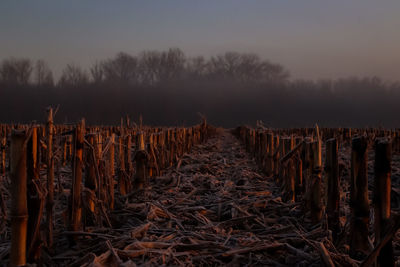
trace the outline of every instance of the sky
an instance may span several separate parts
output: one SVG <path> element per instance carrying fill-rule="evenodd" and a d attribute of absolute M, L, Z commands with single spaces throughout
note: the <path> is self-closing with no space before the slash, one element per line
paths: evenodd
<path fill-rule="evenodd" d="M 400 80 L 400 0 L 394 0 L 245 0 L 150 0 L 144 1 L 112 0 L 37 0 L 33 1 L 21 0 L 0 0 L 0 60 L 11 57 L 25 57 L 46 60 L 57 76 L 66 64 L 73 63 L 87 68 L 98 60 L 112 57 L 119 51 L 136 54 L 144 50 L 165 50 L 171 47 L 179 47 L 189 56 L 203 55 L 207 57 L 228 51 L 257 53 L 263 58 L 283 65 L 289 70 L 293 79 L 322 79 L 355 76 L 377 76 L 390 81 Z"/>

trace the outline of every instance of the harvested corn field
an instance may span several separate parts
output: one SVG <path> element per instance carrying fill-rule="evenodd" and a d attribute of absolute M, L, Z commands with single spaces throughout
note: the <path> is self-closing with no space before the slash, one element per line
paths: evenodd
<path fill-rule="evenodd" d="M 389 186 L 375 186 L 374 174 L 380 172 L 372 158 L 373 150 L 386 143 L 393 152 L 393 186 L 397 189 L 399 140 L 397 131 L 384 131 L 373 129 L 295 129 L 287 130 L 241 127 L 231 130 L 209 126 L 203 118 L 202 123 L 190 128 L 152 128 L 139 125 L 131 126 L 128 119 L 119 127 L 86 127 L 83 120 L 74 126 L 52 125 L 52 110 L 49 108 L 47 126 L 3 125 L 1 204 L 1 228 L 0 259 L 5 267 L 18 261 L 49 266 L 115 266 L 158 265 L 301 266 L 367 266 L 378 259 L 381 253 L 391 252 L 393 263 L 400 255 L 396 234 L 400 222 L 395 214 L 384 220 L 385 227 L 375 228 L 377 215 L 360 220 L 354 215 L 359 209 L 376 214 L 376 200 L 372 206 L 368 198 L 392 193 L 392 211 L 398 211 L 398 190 L 385 191 Z M 358 196 L 367 206 L 354 205 L 355 194 L 350 185 L 356 181 L 361 184 L 359 192 L 366 192 L 366 200 Z M 374 152 L 381 161 L 390 161 L 392 154 Z M 390 203 L 384 202 L 382 208 L 390 211 Z M 362 149 L 366 152 L 360 157 L 354 157 Z M 362 166 L 353 174 L 357 164 Z M 366 146 L 358 146 L 361 139 Z M 381 231 L 377 238 L 376 229 Z M 359 239 L 365 238 L 366 244 Z"/>

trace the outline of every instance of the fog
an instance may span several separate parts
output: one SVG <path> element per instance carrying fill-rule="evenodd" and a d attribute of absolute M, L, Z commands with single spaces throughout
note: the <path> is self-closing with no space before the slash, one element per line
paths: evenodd
<path fill-rule="evenodd" d="M 199 122 L 199 114 L 205 115 L 210 123 L 218 126 L 233 127 L 242 124 L 255 124 L 256 120 L 262 120 L 265 126 L 274 127 L 300 127 L 311 126 L 316 123 L 322 126 L 333 127 L 366 127 L 371 126 L 400 127 L 398 116 L 400 112 L 400 84 L 392 81 L 388 82 L 376 77 L 347 77 L 331 80 L 299 80 L 291 78 L 286 67 L 251 53 L 228 52 L 209 57 L 189 57 L 177 47 L 162 51 L 144 51 L 133 55 L 121 52 L 110 58 L 100 59 L 87 70 L 75 65 L 66 65 L 60 78 L 55 81 L 52 71 L 44 61 L 34 61 L 27 58 L 10 57 L 2 60 L 0 66 L 0 121 L 4 123 L 16 122 L 27 123 L 34 121 L 43 122 L 47 106 L 59 107 L 55 119 L 56 123 L 74 123 L 82 117 L 86 119 L 88 124 L 101 124 L 118 125 L 121 117 L 129 116 L 135 122 L 142 114 L 144 123 L 152 125 L 190 125 Z"/>

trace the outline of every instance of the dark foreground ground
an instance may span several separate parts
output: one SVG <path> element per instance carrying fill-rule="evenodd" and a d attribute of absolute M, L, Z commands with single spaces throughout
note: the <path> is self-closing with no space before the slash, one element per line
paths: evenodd
<path fill-rule="evenodd" d="M 167 170 L 163 177 L 152 177 L 148 189 L 131 194 L 127 197 L 117 196 L 116 207 L 110 217 L 111 228 L 88 227 L 80 233 L 73 233 L 79 238 L 75 246 L 70 246 L 66 236 L 73 234 L 66 231 L 65 223 L 60 219 L 56 223 L 55 252 L 43 252 L 44 264 L 51 266 L 145 266 L 178 265 L 281 266 L 323 266 L 323 255 L 328 253 L 336 266 L 356 266 L 360 263 L 347 257 L 348 247 L 344 241 L 336 246 L 331 242 L 325 221 L 321 224 L 312 225 L 304 214 L 302 202 L 286 203 L 282 201 L 280 188 L 275 182 L 273 177 L 267 177 L 259 171 L 253 159 L 249 156 L 236 138 L 228 130 L 218 130 L 218 134 L 204 144 L 196 146 L 191 153 L 183 156 L 177 165 Z M 343 197 L 342 214 L 343 224 L 348 216 L 347 193 L 349 160 L 349 149 L 341 150 Z M 1 235 L 0 246 L 0 259 L 5 267 L 10 241 L 9 232 Z M 57 212 L 62 213 L 67 202 L 68 190 L 65 190 L 57 200 L 56 207 Z M 60 176 L 66 178 L 62 181 L 68 189 L 70 169 L 65 167 Z M 399 197 L 395 188 L 393 196 L 394 205 Z M 396 259 L 400 254 L 398 244 L 395 242 Z M 55 218 L 62 218 L 59 213 Z M 394 166 L 394 172 L 399 171 Z"/>

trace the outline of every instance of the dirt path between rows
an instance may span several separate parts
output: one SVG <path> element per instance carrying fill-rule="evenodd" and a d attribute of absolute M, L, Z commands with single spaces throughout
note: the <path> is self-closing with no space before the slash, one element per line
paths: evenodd
<path fill-rule="evenodd" d="M 280 190 L 272 179 L 260 173 L 254 161 L 246 152 L 238 140 L 227 130 L 219 130 L 217 136 L 193 148 L 192 152 L 183 156 L 180 163 L 167 171 L 162 177 L 151 178 L 150 187 L 145 193 L 132 196 L 122 209 L 114 214 L 119 223 L 123 222 L 119 229 L 126 229 L 125 233 L 134 238 L 130 242 L 124 241 L 125 245 L 117 244 L 127 257 L 123 261 L 129 259 L 137 264 L 196 265 L 204 265 L 295 266 L 321 266 L 321 259 L 318 247 L 319 242 L 323 240 L 328 248 L 331 244 L 326 238 L 328 232 L 321 227 L 305 228 L 300 203 L 282 203 Z M 339 263 L 342 256 L 337 255 Z"/>

